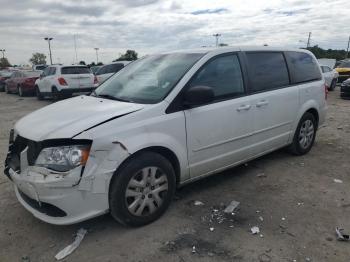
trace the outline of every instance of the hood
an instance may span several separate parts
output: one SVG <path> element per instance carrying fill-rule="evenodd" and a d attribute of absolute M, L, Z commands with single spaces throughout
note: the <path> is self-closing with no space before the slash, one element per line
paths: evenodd
<path fill-rule="evenodd" d="M 87 96 L 81 96 L 64 100 L 50 105 L 33 112 L 19 120 L 15 125 L 15 132 L 25 138 L 36 141 L 42 141 L 48 139 L 67 138 L 71 138 L 80 133 L 86 130 L 117 117 L 137 111 L 145 107 L 143 104 L 138 104 L 122 102 Z"/>

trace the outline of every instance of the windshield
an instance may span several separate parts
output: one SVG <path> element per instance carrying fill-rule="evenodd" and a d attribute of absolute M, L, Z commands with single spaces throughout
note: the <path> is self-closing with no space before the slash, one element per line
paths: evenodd
<path fill-rule="evenodd" d="M 24 76 L 27 77 L 39 77 L 40 76 L 40 72 L 36 71 L 27 71 L 29 72 L 24 72 Z"/>
<path fill-rule="evenodd" d="M 6 77 L 10 77 L 13 72 L 0 72 L 0 76 Z"/>
<path fill-rule="evenodd" d="M 172 89 L 182 77 L 204 54 L 202 53 L 176 53 L 170 54 L 154 55 L 135 61 L 109 79 L 100 86 L 96 90 L 93 94 L 98 96 L 102 96 L 117 100 L 149 104 L 160 102 Z"/>
<path fill-rule="evenodd" d="M 350 61 L 342 61 L 344 62 L 339 62 L 336 67 L 339 68 L 350 68 Z"/>

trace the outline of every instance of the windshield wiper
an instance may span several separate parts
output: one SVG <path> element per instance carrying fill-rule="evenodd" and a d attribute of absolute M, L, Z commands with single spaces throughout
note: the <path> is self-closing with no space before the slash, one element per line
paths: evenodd
<path fill-rule="evenodd" d="M 104 98 L 108 99 L 113 100 L 124 102 L 132 102 L 132 101 L 125 99 L 120 98 L 107 94 L 98 94 L 98 95 L 95 93 L 94 93 L 96 97 Z"/>

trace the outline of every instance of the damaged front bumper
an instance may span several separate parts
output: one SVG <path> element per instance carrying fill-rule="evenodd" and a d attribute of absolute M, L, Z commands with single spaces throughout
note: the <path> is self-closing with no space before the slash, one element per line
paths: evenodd
<path fill-rule="evenodd" d="M 16 195 L 20 203 L 37 218 L 51 224 L 62 225 L 67 225 L 77 223 L 100 215 L 109 212 L 108 192 L 109 186 L 109 182 L 115 170 L 116 162 L 112 161 L 108 158 L 108 151 L 100 151 L 96 153 L 91 152 L 87 163 L 85 167 L 79 166 L 67 172 L 57 172 L 44 167 L 40 167 L 30 164 L 31 150 L 28 144 L 24 147 L 18 146 L 18 140 L 15 141 L 10 138 L 9 152 L 6 159 L 4 172 L 12 181 L 14 185 Z"/>
<path fill-rule="evenodd" d="M 28 167 L 25 171 L 18 173 L 9 168 L 9 175 L 14 184 L 16 196 L 21 204 L 30 212 L 39 219 L 52 224 L 61 225 L 65 225 L 77 223 L 82 221 L 102 214 L 108 212 L 108 205 L 105 194 L 95 194 L 90 191 L 80 190 L 78 184 L 80 180 L 81 168 L 76 168 L 67 174 L 51 173 L 51 171 L 44 168 L 36 167 Z"/>

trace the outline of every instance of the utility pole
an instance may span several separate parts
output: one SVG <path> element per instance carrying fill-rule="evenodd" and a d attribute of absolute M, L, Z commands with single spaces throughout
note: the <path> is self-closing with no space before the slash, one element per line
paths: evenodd
<path fill-rule="evenodd" d="M 99 48 L 95 47 L 97 48 L 94 48 L 96 52 L 96 66 L 98 63 L 98 52 Z"/>
<path fill-rule="evenodd" d="M 74 41 L 75 55 L 75 62 L 77 65 L 78 61 L 77 50 L 76 40 L 76 36 L 74 33 L 73 37 L 74 35 Z"/>
<path fill-rule="evenodd" d="M 4 49 L 0 49 L 0 52 L 2 52 L 2 58 L 4 59 L 5 58 L 4 54 L 6 50 Z"/>
<path fill-rule="evenodd" d="M 312 32 L 309 32 L 307 44 L 307 47 L 305 48 L 309 48 L 310 47 L 311 33 Z"/>
<path fill-rule="evenodd" d="M 48 42 L 49 48 L 50 60 L 51 66 L 52 64 L 52 55 L 50 41 L 54 39 L 50 37 L 49 39 L 49 37 L 45 37 L 44 40 L 45 40 Z"/>
<path fill-rule="evenodd" d="M 345 58 L 348 58 L 349 49 L 350 41 L 350 37 L 349 35 L 348 43 L 347 47 L 346 56 Z"/>
<path fill-rule="evenodd" d="M 222 35 L 218 33 L 212 35 L 216 38 L 216 47 L 220 46 L 219 45 L 219 37 Z"/>

